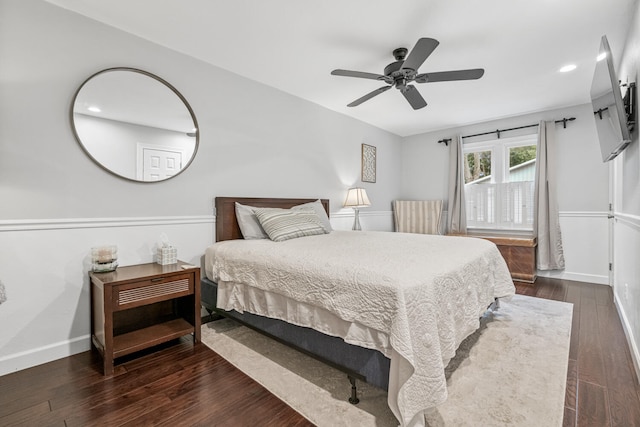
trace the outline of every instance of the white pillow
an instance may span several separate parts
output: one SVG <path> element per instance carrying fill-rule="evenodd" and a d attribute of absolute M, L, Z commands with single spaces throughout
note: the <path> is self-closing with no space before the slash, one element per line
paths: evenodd
<path fill-rule="evenodd" d="M 254 207 L 243 205 L 235 201 L 236 218 L 243 236 L 245 240 L 260 239 L 268 239 L 269 237 L 260 224 L 254 213 Z"/>
<path fill-rule="evenodd" d="M 314 209 L 310 208 L 289 209 L 269 208 L 254 208 L 254 212 L 260 224 L 271 240 L 278 242 L 300 237 L 324 234 L 327 233 L 324 227 L 321 223 Z"/>
<path fill-rule="evenodd" d="M 323 226 L 326 232 L 329 233 L 333 230 L 329 218 L 325 209 L 320 199 L 318 200 L 293 207 L 292 209 L 299 209 L 312 208 L 316 213 L 320 222 Z"/>

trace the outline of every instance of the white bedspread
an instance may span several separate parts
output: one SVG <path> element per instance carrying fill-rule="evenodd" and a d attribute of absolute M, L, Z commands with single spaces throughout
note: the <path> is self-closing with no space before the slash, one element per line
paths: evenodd
<path fill-rule="evenodd" d="M 277 243 L 269 240 L 235 240 L 216 243 L 206 250 L 205 271 L 208 278 L 218 283 L 218 307 L 227 310 L 245 311 L 280 319 L 342 337 L 348 342 L 382 351 L 391 361 L 388 403 L 402 426 L 424 426 L 423 411 L 446 401 L 447 393 L 444 369 L 462 340 L 479 327 L 479 317 L 495 297 L 510 297 L 516 292 L 505 262 L 494 244 L 483 239 L 384 232 L 360 232 L 334 231 L 329 234 L 295 239 Z M 250 289 L 260 289 L 266 295 L 279 295 L 302 303 L 309 318 L 300 315 L 300 311 L 269 307 L 269 297 L 258 296 Z M 353 327 L 329 331 L 331 323 L 318 318 L 317 312 L 327 312 Z"/>

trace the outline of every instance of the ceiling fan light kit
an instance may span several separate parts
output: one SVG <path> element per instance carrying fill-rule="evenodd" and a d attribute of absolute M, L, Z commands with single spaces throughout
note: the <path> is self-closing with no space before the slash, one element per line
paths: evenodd
<path fill-rule="evenodd" d="M 418 69 L 431 54 L 439 44 L 437 40 L 429 38 L 420 38 L 410 53 L 406 48 L 398 48 L 393 51 L 393 55 L 396 60 L 384 68 L 384 74 L 379 74 L 338 69 L 332 71 L 331 75 L 370 79 L 385 82 L 388 86 L 383 86 L 350 103 L 347 107 L 355 107 L 393 87 L 399 90 L 414 110 L 424 108 L 427 103 L 414 85 L 408 84 L 412 82 L 420 84 L 446 81 L 473 80 L 481 78 L 485 72 L 483 68 L 418 74 Z"/>

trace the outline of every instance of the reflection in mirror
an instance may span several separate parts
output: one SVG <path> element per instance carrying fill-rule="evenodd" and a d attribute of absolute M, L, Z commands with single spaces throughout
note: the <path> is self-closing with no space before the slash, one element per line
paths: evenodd
<path fill-rule="evenodd" d="M 172 86 L 162 79 L 148 72 L 131 68 L 112 68 L 98 72 L 87 79 L 76 92 L 72 105 L 71 118 L 72 128 L 78 141 L 87 154 L 103 168 L 121 177 L 131 180 L 145 182 L 166 180 L 182 172 L 192 161 L 198 149 L 199 134 L 196 117 L 185 98 Z"/>

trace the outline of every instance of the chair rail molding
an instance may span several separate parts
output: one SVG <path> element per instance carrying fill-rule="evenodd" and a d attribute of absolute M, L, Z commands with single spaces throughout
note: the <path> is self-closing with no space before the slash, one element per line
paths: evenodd
<path fill-rule="evenodd" d="M 64 229 L 97 228 L 120 227 L 164 225 L 197 224 L 215 223 L 215 216 L 209 215 L 201 215 L 197 216 L 169 216 L 147 217 L 124 217 L 102 218 L 67 218 L 45 219 L 5 220 L 0 220 L 0 232 L 7 231 L 51 230 Z"/>
<path fill-rule="evenodd" d="M 640 231 L 640 216 L 629 214 L 618 212 L 614 212 L 614 219 L 634 228 L 636 231 Z"/>

